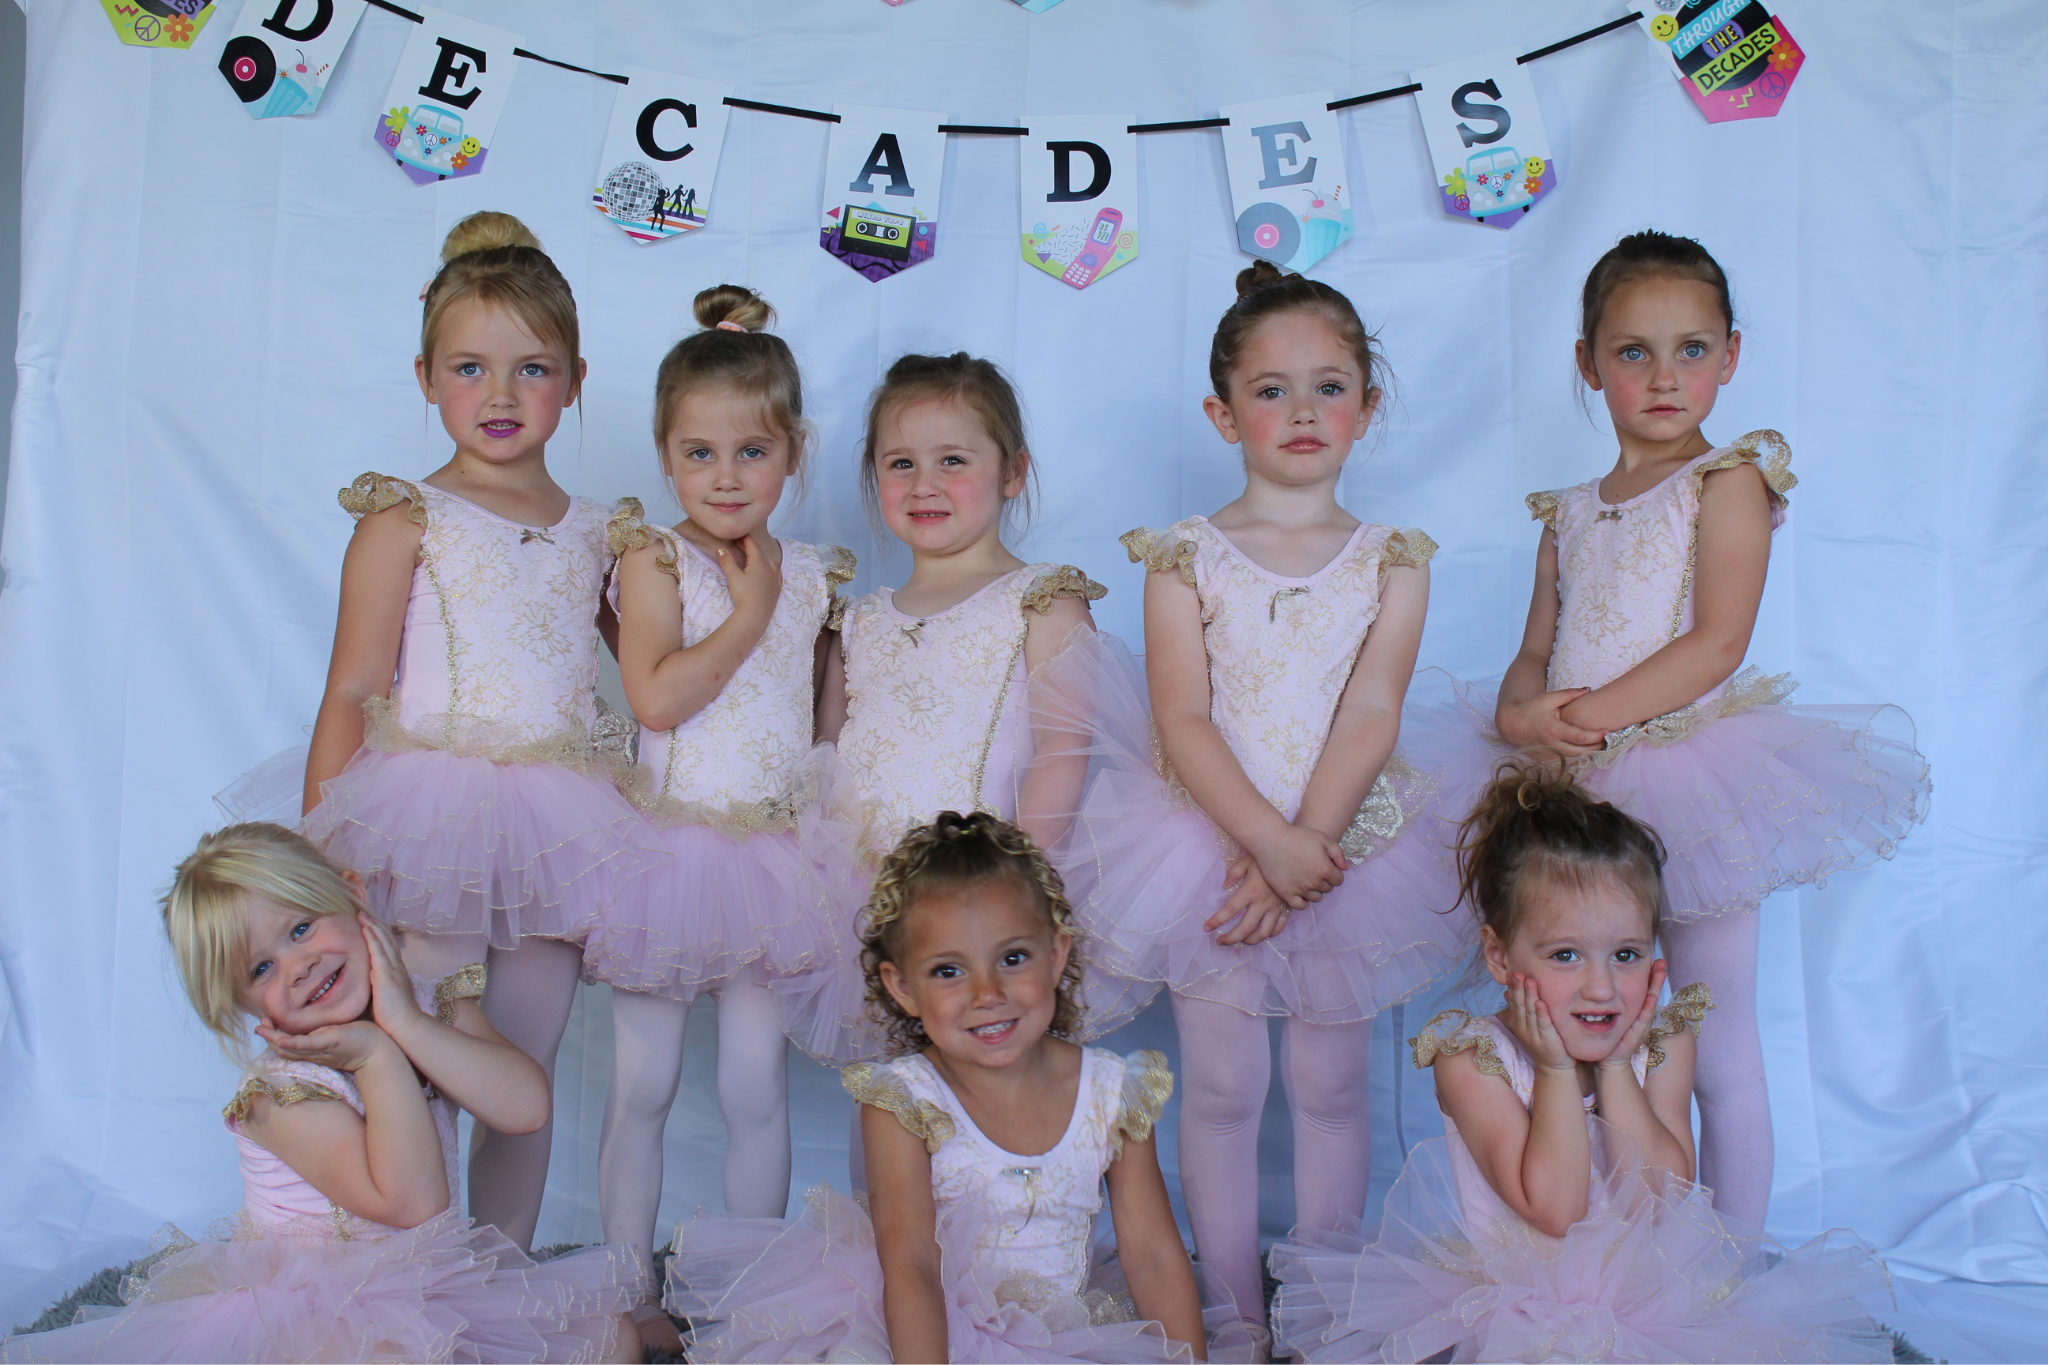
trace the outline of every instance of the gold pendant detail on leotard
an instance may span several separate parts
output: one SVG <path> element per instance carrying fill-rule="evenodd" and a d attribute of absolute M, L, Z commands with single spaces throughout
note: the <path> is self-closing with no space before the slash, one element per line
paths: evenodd
<path fill-rule="evenodd" d="M 909 625 L 898 627 L 914 647 L 921 647 L 919 633 L 925 623 L 922 619 Z"/>
<path fill-rule="evenodd" d="M 520 543 L 523 546 L 537 540 L 551 545 L 555 543 L 550 528 L 537 528 L 528 527 L 522 528 Z"/>
<path fill-rule="evenodd" d="M 1602 510 L 1596 515 L 1596 520 L 1610 520 L 1618 522 L 1622 519 L 1624 509 L 1616 507 Z"/>
<path fill-rule="evenodd" d="M 1311 589 L 1303 586 L 1295 586 L 1278 590 L 1273 595 L 1269 604 L 1269 623 L 1277 622 L 1277 611 L 1278 603 L 1283 599 L 1297 595 L 1307 595 Z"/>
<path fill-rule="evenodd" d="M 1037 1192 L 1037 1180 L 1042 1168 L 1036 1167 L 1015 1166 L 1003 1168 L 1002 1175 L 1020 1178 L 1024 1183 L 1027 1201 L 1026 1215 L 1024 1225 L 1028 1226 L 1035 1212 Z"/>

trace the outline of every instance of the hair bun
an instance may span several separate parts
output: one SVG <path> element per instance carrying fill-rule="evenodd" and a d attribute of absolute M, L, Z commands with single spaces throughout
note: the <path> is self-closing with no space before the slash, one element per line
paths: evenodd
<path fill-rule="evenodd" d="M 444 240 L 440 256 L 444 264 L 461 256 L 484 250 L 509 247 L 525 247 L 542 250 L 540 240 L 515 216 L 499 211 L 479 211 L 463 218 L 452 227 Z"/>
<path fill-rule="evenodd" d="M 750 333 L 764 332 L 774 317 L 774 310 L 758 293 L 741 285 L 719 284 L 706 289 L 696 295 L 693 302 L 693 315 L 700 328 L 712 329 L 729 322 Z"/>
<path fill-rule="evenodd" d="M 1286 278 L 1286 273 L 1271 261 L 1261 258 L 1237 274 L 1235 284 L 1237 296 L 1242 298 L 1256 290 L 1281 281 Z"/>

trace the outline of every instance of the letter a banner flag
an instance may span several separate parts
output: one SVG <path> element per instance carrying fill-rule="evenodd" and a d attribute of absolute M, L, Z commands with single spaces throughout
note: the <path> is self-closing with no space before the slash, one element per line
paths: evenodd
<path fill-rule="evenodd" d="M 1138 256 L 1137 138 L 1129 132 L 1127 117 L 1034 115 L 1028 118 L 1021 165 L 1022 256 L 1025 262 L 1079 290 Z"/>
<path fill-rule="evenodd" d="M 1222 131 L 1240 249 L 1295 273 L 1306 270 L 1350 236 L 1353 214 L 1345 185 L 1345 159 L 1335 114 L 1326 108 L 1333 95 L 1323 92 L 1227 106 L 1218 111 L 1231 122 Z"/>
<path fill-rule="evenodd" d="M 1411 79 L 1422 87 L 1415 97 L 1435 170 L 1440 200 L 1447 213 L 1498 228 L 1510 228 L 1559 183 L 1559 171 L 1551 152 L 1533 85 L 1512 51 L 1502 50 L 1415 72 Z"/>
<path fill-rule="evenodd" d="M 841 105 L 834 108 L 841 121 L 832 126 L 827 150 L 822 205 L 820 245 L 870 281 L 880 281 L 931 258 L 934 252 L 947 136 L 937 131 L 945 116 L 927 111 Z"/>
<path fill-rule="evenodd" d="M 373 133 L 378 145 L 418 185 L 481 172 L 516 68 L 518 35 L 438 9 L 422 8 L 422 19 L 404 47 Z"/>
<path fill-rule="evenodd" d="M 639 241 L 658 241 L 704 225 L 710 214 L 711 194 L 727 124 L 729 88 L 663 72 L 628 66 L 623 69 L 630 82 L 616 96 L 592 202 L 607 219 Z"/>
<path fill-rule="evenodd" d="M 1756 0 L 1655 0 L 1656 13 L 1640 22 L 1674 64 L 1679 81 L 1709 122 L 1717 122 L 1773 116 L 1779 111 L 1805 56 L 1781 20 Z"/>
<path fill-rule="evenodd" d="M 366 0 L 249 0 L 220 56 L 218 68 L 253 118 L 312 114 L 317 109 L 327 82 L 366 9 Z"/>

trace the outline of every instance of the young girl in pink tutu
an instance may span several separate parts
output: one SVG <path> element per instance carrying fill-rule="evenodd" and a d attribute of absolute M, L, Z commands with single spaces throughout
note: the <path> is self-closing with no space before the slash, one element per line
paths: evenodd
<path fill-rule="evenodd" d="M 1733 380 L 1740 350 L 1725 273 L 1697 242 L 1649 230 L 1625 238 L 1597 262 L 1584 285 L 1578 372 L 1604 399 L 1621 449 L 1605 477 L 1527 498 L 1534 518 L 1544 523 L 1524 643 L 1502 681 L 1494 714 L 1500 737 L 1515 747 L 1539 746 L 1569 757 L 1581 783 L 1658 831 L 1670 853 L 1667 946 L 1678 986 L 1707 983 L 1721 1009 L 1698 1068 L 1703 1177 L 1723 1211 L 1760 1225 L 1770 1196 L 1774 1149 L 1755 1003 L 1760 901 L 1781 884 L 1820 884 L 1830 875 L 1886 856 L 1926 811 L 1929 781 L 1908 717 L 1894 706 L 1783 706 L 1794 680 L 1742 668 L 1792 477 L 1785 441 L 1765 430 L 1717 447 L 1701 433 L 1721 386 Z"/>
<path fill-rule="evenodd" d="M 359 523 L 344 563 L 333 659 L 305 773 L 305 832 L 336 862 L 359 873 L 380 916 L 407 931 L 407 952 L 441 975 L 489 950 L 493 984 L 486 1011 L 507 1037 L 551 1072 L 593 922 L 660 853 L 594 751 L 600 606 L 611 558 L 603 506 L 563 492 L 547 474 L 545 447 L 583 380 L 574 301 L 567 283 L 518 220 L 490 212 L 467 217 L 448 234 L 442 268 L 426 290 L 417 378 L 456 446 L 450 461 L 421 482 L 365 473 L 340 498 Z M 521 1137 L 490 1129 L 471 1160 L 472 1209 L 523 1246 L 531 1244 L 549 1156 L 547 1125 Z"/>
<path fill-rule="evenodd" d="M 457 1189 L 456 1107 L 497 1130 L 529 1133 L 547 1122 L 551 1096 L 544 1071 L 493 1028 L 479 1007 L 485 968 L 473 964 L 440 979 L 408 974 L 394 935 L 366 911 L 356 874 L 338 871 L 304 838 L 271 823 L 244 823 L 208 835 L 179 867 L 162 915 L 185 989 L 201 1019 L 248 1074 L 223 1115 L 240 1154 L 245 1204 L 212 1238 L 195 1243 L 167 1227 L 145 1269 L 122 1286 L 126 1307 L 4 1344 L 7 1361 L 638 1361 L 641 1350 L 626 1311 L 645 1291 L 644 1273 L 627 1247 L 590 1248 L 536 1264 L 498 1231 L 462 1216 Z M 268 1047 L 251 1062 L 246 1057 L 249 1017 Z"/>
<path fill-rule="evenodd" d="M 679 1084 L 688 1004 L 705 989 L 719 998 L 719 1100 L 727 1126 L 725 1209 L 740 1217 L 780 1217 L 787 1207 L 791 1157 L 784 1040 L 769 982 L 824 963 L 836 953 L 823 903 L 807 873 L 796 830 L 816 800 L 812 755 L 817 667 L 828 609 L 855 567 L 848 551 L 772 537 L 767 526 L 792 479 L 801 486 L 807 442 L 799 372 L 787 343 L 764 331 L 773 312 L 750 290 L 722 284 L 696 296 L 698 330 L 673 346 L 656 373 L 654 435 L 663 470 L 687 518 L 672 529 L 643 523 L 637 512 L 612 522 L 620 664 L 626 694 L 641 722 L 638 779 L 630 789 L 673 859 L 650 873 L 637 903 L 602 912 L 584 947 L 585 976 L 613 985 L 613 1073 L 600 1150 L 599 1187 L 607 1239 L 651 1252 L 662 1174 L 662 1133 Z"/>
<path fill-rule="evenodd" d="M 1297 1221 L 1318 1228 L 1364 1212 L 1369 1166 L 1368 1062 L 1374 1015 L 1455 966 L 1469 932 L 1452 916 L 1456 881 L 1430 801 L 1455 799 L 1431 747 L 1456 748 L 1449 708 L 1437 708 L 1436 733 L 1403 729 L 1403 708 L 1424 623 L 1432 542 L 1422 532 L 1360 522 L 1336 502 L 1337 479 L 1380 403 L 1382 357 L 1349 301 L 1331 287 L 1260 264 L 1244 271 L 1212 345 L 1207 412 L 1220 434 L 1243 451 L 1246 493 L 1215 514 L 1124 537 L 1133 559 L 1146 564 L 1146 664 L 1165 780 L 1149 754 L 1109 766 L 1092 784 L 1081 824 L 1087 846 L 1114 851 L 1078 897 L 1098 968 L 1171 986 L 1186 1075 L 1178 1156 L 1198 1252 L 1243 1305 L 1261 1303 L 1256 1170 L 1259 1120 L 1270 1082 L 1269 1016 L 1285 1018 L 1283 1061 L 1293 1122 Z"/>
<path fill-rule="evenodd" d="M 909 832 L 881 864 L 864 921 L 863 980 L 893 1060 L 847 1068 L 842 1081 L 858 1103 L 867 1172 L 864 1204 L 820 1186 L 796 1221 L 698 1218 L 679 1228 L 668 1270 L 668 1307 L 696 1324 L 686 1344 L 693 1361 L 1150 1361 L 1215 1359 L 1218 1345 L 1244 1356 L 1249 1343 L 1228 1300 L 1207 1307 L 1177 1230 L 1154 1149 L 1153 1128 L 1173 1085 L 1160 1053 L 1118 1054 L 1075 1045 L 1082 950 L 1059 875 L 1023 831 L 988 814 L 948 812 Z M 1116 1235 L 1113 1261 L 1092 1246 L 1105 1183 Z"/>
<path fill-rule="evenodd" d="M 1891 1361 L 1891 1342 L 1854 1297 L 1888 1288 L 1884 1266 L 1861 1240 L 1836 1230 L 1790 1252 L 1713 1210 L 1710 1191 L 1695 1183 L 1691 1112 L 1696 1039 L 1713 1001 L 1707 985 L 1694 982 L 1659 1009 L 1666 964 L 1654 954 L 1666 894 L 1657 834 L 1558 771 L 1510 760 L 1472 813 L 1462 851 L 1465 892 L 1480 917 L 1484 967 L 1507 992 L 1506 1008 L 1488 1017 L 1447 1010 L 1412 1040 L 1416 1066 L 1432 1068 L 1446 1135 L 1417 1146 L 1388 1198 L 1378 1238 L 1368 1244 L 1354 1228 L 1299 1230 L 1273 1250 L 1275 1338 L 1308 1361 Z"/>
<path fill-rule="evenodd" d="M 836 741 L 836 761 L 827 776 L 815 866 L 841 926 L 841 955 L 831 969 L 779 985 L 790 1036 L 816 1058 L 834 1064 L 879 1057 L 883 1041 L 863 1017 L 864 982 L 852 949 L 875 867 L 906 830 L 948 809 L 994 813 L 1023 826 L 1065 873 L 1095 855 L 1069 838 L 1094 749 L 1114 730 L 1124 747 L 1145 745 L 1137 666 L 1119 642 L 1094 630 L 1087 604 L 1107 591 L 1073 566 L 1024 562 L 1004 544 L 1005 523 L 1027 500 L 1033 467 L 1017 395 L 993 363 L 958 353 L 943 357 L 907 355 L 895 362 L 871 398 L 860 474 L 871 513 L 911 550 L 911 576 L 900 589 L 881 588 L 848 604 L 827 653 L 819 718 L 820 738 Z M 1084 1000 L 1083 1038 L 1097 1037 L 1141 1008 L 1151 989 L 1103 976 Z"/>

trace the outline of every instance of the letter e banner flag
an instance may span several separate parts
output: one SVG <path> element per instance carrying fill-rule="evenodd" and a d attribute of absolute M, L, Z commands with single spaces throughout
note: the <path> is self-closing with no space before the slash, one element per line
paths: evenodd
<path fill-rule="evenodd" d="M 1296 273 L 1308 269 L 1351 235 L 1351 199 L 1347 196 L 1345 162 L 1336 115 L 1326 108 L 1333 95 L 1323 92 L 1227 106 L 1218 111 L 1231 122 L 1222 132 L 1240 249 Z"/>
<path fill-rule="evenodd" d="M 402 53 L 373 132 L 378 146 L 418 185 L 479 173 L 488 155 L 497 122 L 518 64 L 513 50 L 521 44 L 516 34 L 438 9 L 422 7 L 423 21 L 413 32 Z"/>

